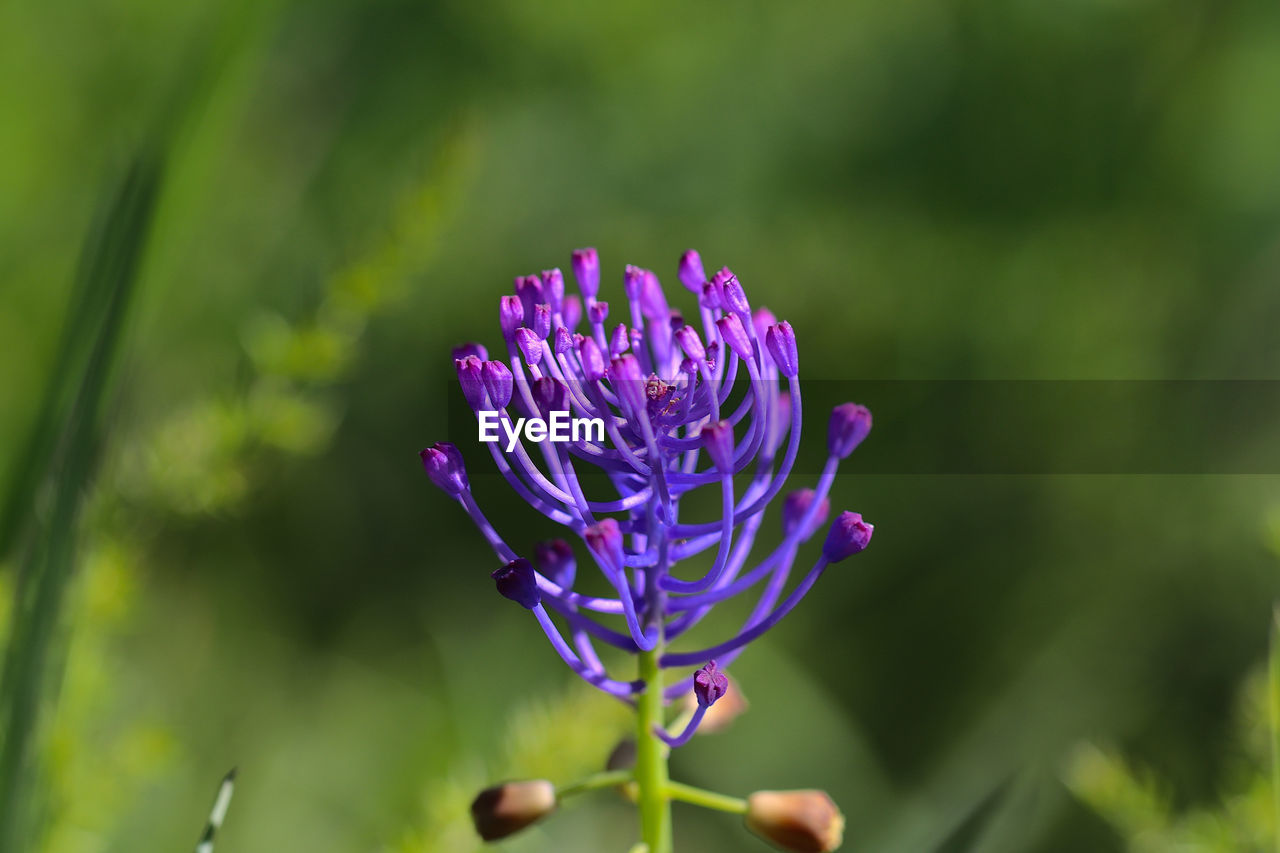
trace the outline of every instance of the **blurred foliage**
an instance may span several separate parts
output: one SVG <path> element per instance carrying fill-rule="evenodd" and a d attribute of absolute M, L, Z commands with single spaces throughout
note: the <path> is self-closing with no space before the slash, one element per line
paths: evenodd
<path fill-rule="evenodd" d="M 753 298 L 793 322 L 802 340 L 804 379 L 877 379 L 1274 379 L 1280 366 L 1280 112 L 1280 8 L 1266 0 L 1073 0 L 1057 3 L 932 0 L 906 4 L 484 4 L 333 0 L 172 4 L 87 1 L 0 5 L 0 145 L 0 447 L 21 448 L 58 376 L 58 334 L 84 301 L 71 282 L 104 182 L 147 139 L 171 140 L 112 420 L 114 438 L 86 514 L 59 707 L 48 728 L 47 850 L 181 849 L 195 839 L 214 782 L 234 763 L 243 771 L 218 850 L 462 849 L 457 807 L 492 773 L 527 773 L 560 750 L 566 771 L 604 759 L 607 726 L 566 724 L 609 711 L 560 692 L 568 678 L 519 614 L 493 604 L 483 546 L 451 504 L 423 483 L 413 452 L 442 437 L 464 445 L 480 502 L 517 544 L 549 533 L 450 429 L 449 347 L 466 338 L 496 342 L 495 300 L 514 275 L 566 262 L 572 247 L 597 244 L 612 283 L 626 261 L 652 266 L 667 280 L 688 245 L 741 274 Z M 1125 822 L 1105 822 L 1064 787 L 1055 768 L 1083 739 L 1113 745 L 1100 764 L 1164 832 L 1246 809 L 1235 727 L 1238 686 L 1266 655 L 1266 620 L 1280 583 L 1255 525 L 1280 492 L 1279 475 L 860 476 L 857 458 L 832 497 L 876 522 L 877 544 L 734 667 L 753 707 L 728 733 L 697 740 L 676 756 L 676 772 L 695 784 L 730 790 L 825 786 L 849 815 L 849 850 L 1121 851 Z M 511 849 L 626 850 L 630 812 L 604 795 L 566 810 Z M 874 401 L 878 430 L 858 453 L 877 472 L 877 436 L 912 431 L 921 459 L 1004 435 L 980 420 L 916 425 L 903 397 Z M 682 809 L 676 818 L 681 848 L 739 851 L 746 842 L 719 817 Z M 1114 448 L 1171 455 L 1176 435 L 1115 423 Z M 20 481 L 24 453 L 0 454 L 0 483 Z M 1064 436 L 1090 412 L 1049 412 Z M 820 445 L 824 412 L 816 411 L 804 441 Z M 1274 435 L 1222 435 L 1221 443 L 1274 442 Z M 15 565 L 0 568 L 0 591 L 14 592 Z"/>

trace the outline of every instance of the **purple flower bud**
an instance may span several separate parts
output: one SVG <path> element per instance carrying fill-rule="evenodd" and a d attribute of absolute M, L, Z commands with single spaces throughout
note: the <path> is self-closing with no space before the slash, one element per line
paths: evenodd
<path fill-rule="evenodd" d="M 557 355 L 561 355 L 569 351 L 573 346 L 573 340 L 568 328 L 561 326 L 556 331 L 554 341 L 554 350 Z"/>
<path fill-rule="evenodd" d="M 522 327 L 515 330 L 515 342 L 520 349 L 527 363 L 534 366 L 540 362 L 543 354 L 542 341 L 531 328 Z"/>
<path fill-rule="evenodd" d="M 726 281 L 734 277 L 732 272 L 727 266 L 722 268 L 712 275 L 709 281 L 715 291 L 718 300 L 720 305 L 727 309 L 728 305 L 725 301 L 723 289 Z"/>
<path fill-rule="evenodd" d="M 724 420 L 703 426 L 701 433 L 702 442 L 718 471 L 722 473 L 732 473 L 734 466 L 734 437 L 732 424 Z"/>
<path fill-rule="evenodd" d="M 541 596 L 537 584 L 535 572 L 532 565 L 527 559 L 517 558 L 491 574 L 500 594 L 527 609 L 532 609 L 540 603 Z"/>
<path fill-rule="evenodd" d="M 836 563 L 864 550 L 871 540 L 874 528 L 871 524 L 864 522 L 860 513 L 845 511 L 833 522 L 823 547 L 823 554 L 829 563 Z"/>
<path fill-rule="evenodd" d="M 478 410 L 484 406 L 484 396 L 485 390 L 482 379 L 482 362 L 476 356 L 469 356 L 454 362 L 460 385 L 465 398 L 472 410 Z"/>
<path fill-rule="evenodd" d="M 720 356 L 721 348 L 719 342 L 713 342 L 706 346 L 706 361 L 709 369 L 714 370 L 717 362 Z"/>
<path fill-rule="evenodd" d="M 596 342 L 591 337 L 583 337 L 579 344 L 578 351 L 585 379 L 590 382 L 594 382 L 604 378 L 606 371 L 606 367 L 603 356 Z"/>
<path fill-rule="evenodd" d="M 525 276 L 515 278 L 515 293 L 520 299 L 524 313 L 524 322 L 529 323 L 533 320 L 535 306 L 546 301 L 540 279 L 536 276 Z"/>
<path fill-rule="evenodd" d="M 586 528 L 583 534 L 587 547 L 601 564 L 620 571 L 624 564 L 623 538 L 617 521 L 612 518 L 606 518 Z"/>
<path fill-rule="evenodd" d="M 690 249 L 683 254 L 680 260 L 678 271 L 678 276 L 683 285 L 694 294 L 701 294 L 702 285 L 707 281 L 700 255 L 696 250 Z"/>
<path fill-rule="evenodd" d="M 576 560 L 570 544 L 561 538 L 536 544 L 534 551 L 536 565 L 543 574 L 562 587 L 571 588 L 576 572 Z"/>
<path fill-rule="evenodd" d="M 511 399 L 513 391 L 513 376 L 507 365 L 500 361 L 492 360 L 483 363 L 481 374 L 484 388 L 488 393 L 493 406 L 500 408 L 507 406 Z"/>
<path fill-rule="evenodd" d="M 696 362 L 706 358 L 706 351 L 701 339 L 696 330 L 691 326 L 685 326 L 676 331 L 675 337 L 681 348 L 688 357 Z"/>
<path fill-rule="evenodd" d="M 722 299 L 728 309 L 741 317 L 750 318 L 750 306 L 745 294 L 744 290 L 736 277 L 732 275 L 723 282 L 721 289 Z"/>
<path fill-rule="evenodd" d="M 722 306 L 718 290 L 714 284 L 710 282 L 706 282 L 702 286 L 701 292 L 699 296 L 699 305 L 709 310 L 714 310 Z"/>
<path fill-rule="evenodd" d="M 563 276 L 559 267 L 542 271 L 541 278 L 544 296 L 552 311 L 559 311 L 564 298 L 565 288 Z"/>
<path fill-rule="evenodd" d="M 514 834 L 547 816 L 555 810 L 557 801 L 554 784 L 545 780 L 513 781 L 481 791 L 470 806 L 474 827 L 484 841 L 495 841 Z"/>
<path fill-rule="evenodd" d="M 542 377 L 532 383 L 531 394 L 536 405 L 544 418 L 549 416 L 552 411 L 568 411 L 568 389 L 564 384 L 551 377 Z"/>
<path fill-rule="evenodd" d="M 626 351 L 630 344 L 630 338 L 626 324 L 619 324 L 614 330 L 611 336 L 609 349 L 611 356 L 617 356 Z"/>
<path fill-rule="evenodd" d="M 677 310 L 672 309 L 669 313 L 669 327 L 673 334 L 680 329 L 686 326 L 686 322 L 682 314 Z"/>
<path fill-rule="evenodd" d="M 551 329 L 552 318 L 551 306 L 545 302 L 534 306 L 533 320 L 530 324 L 530 327 L 540 340 L 545 340 L 548 336 Z"/>
<path fill-rule="evenodd" d="M 585 297 L 594 298 L 599 291 L 600 272 L 598 254 L 594 248 L 574 250 L 572 257 L 572 266 L 580 291 Z"/>
<path fill-rule="evenodd" d="M 513 337 L 516 329 L 520 327 L 524 319 L 524 309 L 520 298 L 512 295 L 500 297 L 500 324 L 504 338 L 510 341 Z"/>
<path fill-rule="evenodd" d="M 569 294 L 564 298 L 561 309 L 562 314 L 562 318 L 566 327 L 571 331 L 575 330 L 581 322 L 582 316 L 582 303 L 577 294 Z"/>
<path fill-rule="evenodd" d="M 829 452 L 841 459 L 847 458 L 867 436 L 872 426 L 872 415 L 866 407 L 852 403 L 843 403 L 833 409 L 829 422 L 828 443 Z"/>
<path fill-rule="evenodd" d="M 737 314 L 727 314 L 716 321 L 721 337 L 738 356 L 745 361 L 749 361 L 753 355 L 753 350 L 751 342 Z"/>
<path fill-rule="evenodd" d="M 606 321 L 609 311 L 609 306 L 607 302 L 601 301 L 597 301 L 588 308 L 588 320 L 593 326 L 602 324 Z"/>
<path fill-rule="evenodd" d="M 644 386 L 645 378 L 635 357 L 628 354 L 612 360 L 609 371 L 610 385 L 631 414 L 639 414 L 645 411 L 646 398 Z"/>
<path fill-rule="evenodd" d="M 765 335 L 766 347 L 780 374 L 790 378 L 798 375 L 798 352 L 795 334 L 789 322 L 783 321 L 768 328 Z"/>
<path fill-rule="evenodd" d="M 754 311 L 752 315 L 752 324 L 757 337 L 762 340 L 766 337 L 767 328 L 777 323 L 777 318 L 768 308 L 762 306 Z"/>
<path fill-rule="evenodd" d="M 461 452 L 452 443 L 440 442 L 420 451 L 420 458 L 429 477 L 435 485 L 454 498 L 470 488 Z"/>
<path fill-rule="evenodd" d="M 481 360 L 487 360 L 488 356 L 487 350 L 483 345 L 474 342 L 470 342 L 457 347 L 452 350 L 452 356 L 455 361 L 463 359 L 469 356 L 473 356 L 477 357 Z"/>
<path fill-rule="evenodd" d="M 817 496 L 813 489 L 800 489 L 787 495 L 784 501 L 782 511 L 782 522 L 784 535 L 789 536 L 795 531 Z M 826 521 L 829 515 L 830 503 L 824 496 L 810 524 L 801 534 L 801 539 L 808 540 Z"/>
<path fill-rule="evenodd" d="M 629 301 L 634 301 L 639 299 L 644 279 L 645 270 L 639 267 L 632 265 L 627 265 L 624 271 L 624 291 Z"/>
<path fill-rule="evenodd" d="M 712 660 L 694 673 L 694 693 L 700 707 L 709 707 L 728 692 L 729 682 L 727 676 L 722 672 L 717 670 L 716 662 Z"/>
<path fill-rule="evenodd" d="M 669 308 L 658 277 L 652 270 L 642 270 L 642 279 L 639 299 L 642 313 L 647 319 L 655 321 L 668 319 L 669 314 Z"/>

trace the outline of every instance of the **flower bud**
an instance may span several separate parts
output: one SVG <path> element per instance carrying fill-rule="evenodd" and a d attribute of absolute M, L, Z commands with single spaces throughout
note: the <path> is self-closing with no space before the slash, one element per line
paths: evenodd
<path fill-rule="evenodd" d="M 670 310 L 663 291 L 657 274 L 650 270 L 642 270 L 642 278 L 639 297 L 639 302 L 642 314 L 651 321 L 668 321 Z"/>
<path fill-rule="evenodd" d="M 778 322 L 776 316 L 766 307 L 763 306 L 754 310 L 752 317 L 752 324 L 757 338 L 763 340 L 766 336 L 768 328 Z"/>
<path fill-rule="evenodd" d="M 871 540 L 874 528 L 871 524 L 865 522 L 859 513 L 845 511 L 833 522 L 823 546 L 823 555 L 829 563 L 836 563 L 864 550 Z"/>
<path fill-rule="evenodd" d="M 706 279 L 702 261 L 699 254 L 696 250 L 690 249 L 683 254 L 680 260 L 678 270 L 678 276 L 683 285 L 694 294 L 699 294 Z"/>
<path fill-rule="evenodd" d="M 544 296 L 552 312 L 559 311 L 563 301 L 565 289 L 563 275 L 559 268 L 541 271 L 541 278 Z"/>
<path fill-rule="evenodd" d="M 792 492 L 785 498 L 782 510 L 784 536 L 790 536 L 796 530 L 815 499 L 816 493 L 811 489 L 801 489 Z M 829 513 L 830 503 L 827 498 L 823 498 L 812 520 L 800 536 L 802 540 L 807 540 L 825 523 Z"/>
<path fill-rule="evenodd" d="M 584 297 L 594 298 L 599 289 L 600 273 L 598 254 L 594 248 L 587 248 L 574 251 L 572 255 L 572 268 L 580 290 Z"/>
<path fill-rule="evenodd" d="M 581 321 L 583 312 L 581 300 L 577 294 L 570 294 L 565 296 L 561 308 L 562 318 L 566 327 L 571 331 L 577 328 Z"/>
<path fill-rule="evenodd" d="M 502 361 L 492 360 L 483 363 L 481 374 L 483 385 L 488 394 L 493 405 L 499 408 L 507 406 L 511 399 L 513 391 L 513 377 L 508 367 Z"/>
<path fill-rule="evenodd" d="M 535 546 L 534 553 L 536 565 L 541 572 L 561 587 L 568 588 L 572 587 L 576 572 L 576 560 L 570 544 L 561 538 L 540 543 Z"/>
<path fill-rule="evenodd" d="M 482 362 L 478 357 L 470 356 L 454 362 L 460 386 L 468 405 L 474 410 L 478 410 L 484 406 L 484 399 L 485 389 L 482 377 Z"/>
<path fill-rule="evenodd" d="M 742 361 L 751 361 L 753 354 L 753 350 L 751 342 L 737 314 L 726 314 L 716 321 L 721 337 Z"/>
<path fill-rule="evenodd" d="M 734 436 L 732 424 L 724 420 L 704 426 L 701 431 L 702 442 L 718 471 L 723 474 L 732 473 L 734 468 Z"/>
<path fill-rule="evenodd" d="M 487 349 L 483 345 L 473 342 L 469 342 L 456 347 L 452 351 L 452 356 L 455 361 L 464 359 L 470 356 L 474 356 L 483 361 L 488 359 Z"/>
<path fill-rule="evenodd" d="M 604 301 L 596 301 L 588 309 L 588 320 L 593 325 L 601 325 L 606 321 L 609 311 L 609 304 Z"/>
<path fill-rule="evenodd" d="M 552 377 L 542 377 L 532 382 L 531 395 L 541 415 L 545 418 L 549 417 L 551 412 L 567 412 L 569 408 L 568 403 L 568 391 L 567 386 Z"/>
<path fill-rule="evenodd" d="M 589 337 L 583 337 L 579 344 L 578 351 L 585 379 L 590 382 L 594 382 L 603 378 L 606 372 L 606 368 L 603 355 L 594 340 Z"/>
<path fill-rule="evenodd" d="M 728 692 L 729 682 L 727 677 L 723 672 L 717 671 L 716 661 L 712 660 L 695 672 L 693 690 L 697 702 L 700 707 L 709 708 Z"/>
<path fill-rule="evenodd" d="M 491 576 L 494 580 L 500 594 L 527 609 L 533 609 L 540 604 L 540 592 L 537 585 L 536 575 L 532 565 L 527 559 L 518 558 L 493 572 Z"/>
<path fill-rule="evenodd" d="M 609 348 L 611 356 L 618 356 L 627 350 L 630 345 L 630 336 L 626 324 L 621 323 L 614 329 L 610 339 L 610 344 Z"/>
<path fill-rule="evenodd" d="M 753 833 L 786 851 L 797 853 L 825 853 L 836 850 L 843 840 L 844 818 L 837 806 L 825 792 L 817 790 L 798 790 L 794 791 L 760 791 L 748 796 L 748 809 L 745 819 L 746 825 Z"/>
<path fill-rule="evenodd" d="M 515 293 L 520 299 L 524 313 L 524 320 L 525 324 L 531 324 L 533 319 L 536 305 L 546 302 L 539 276 L 524 276 L 515 278 Z"/>
<path fill-rule="evenodd" d="M 550 332 L 552 323 L 552 310 L 549 304 L 545 303 L 540 303 L 534 306 L 533 317 L 530 327 L 539 340 L 546 340 Z"/>
<path fill-rule="evenodd" d="M 440 442 L 419 452 L 425 470 L 433 483 L 451 496 L 457 496 L 469 488 L 469 484 L 462 455 L 455 445 L 445 442 Z"/>
<path fill-rule="evenodd" d="M 583 535 L 588 548 L 600 564 L 616 571 L 622 570 L 624 562 L 623 538 L 617 521 L 612 518 L 606 518 L 585 529 Z"/>
<path fill-rule="evenodd" d="M 535 365 L 540 362 L 543 354 L 542 341 L 531 328 L 522 327 L 515 330 L 515 340 L 526 362 L 531 365 Z"/>
<path fill-rule="evenodd" d="M 555 331 L 554 346 L 554 350 L 557 355 L 561 355 L 569 351 L 573 347 L 572 336 L 567 327 L 561 326 Z"/>
<path fill-rule="evenodd" d="M 798 353 L 795 335 L 790 322 L 783 321 L 768 328 L 765 337 L 766 346 L 780 374 L 786 377 L 794 377 L 798 375 Z"/>
<path fill-rule="evenodd" d="M 501 297 L 499 314 L 500 326 L 505 340 L 511 340 L 517 328 L 520 328 L 524 320 L 524 308 L 519 296 L 510 295 Z"/>
<path fill-rule="evenodd" d="M 722 301 L 727 308 L 741 318 L 750 318 L 750 306 L 743 289 L 736 276 L 731 275 L 723 283 L 721 287 Z"/>
<path fill-rule="evenodd" d="M 688 357 L 696 362 L 706 358 L 706 350 L 696 329 L 687 325 L 676 331 L 675 336 L 677 342 Z"/>
<path fill-rule="evenodd" d="M 629 264 L 625 267 L 624 274 L 624 291 L 629 301 L 635 301 L 639 299 L 644 282 L 644 271 L 642 268 Z"/>
<path fill-rule="evenodd" d="M 484 841 L 495 841 L 509 836 L 544 818 L 556 809 L 555 785 L 545 780 L 527 780 L 507 783 L 483 790 L 471 804 L 471 814 L 476 831 Z"/>
<path fill-rule="evenodd" d="M 749 709 L 749 704 L 745 698 L 737 681 L 726 674 L 729 686 L 724 695 L 712 706 L 708 707 L 697 730 L 698 735 L 714 734 L 728 728 L 735 720 Z M 694 691 L 689 691 L 683 706 L 686 713 L 691 713 L 699 707 L 699 700 Z"/>
<path fill-rule="evenodd" d="M 702 283 L 702 293 L 698 295 L 698 304 L 707 309 L 713 311 L 720 307 L 720 291 L 716 289 L 715 285 L 708 281 Z"/>
<path fill-rule="evenodd" d="M 609 371 L 610 385 L 628 413 L 638 416 L 646 411 L 645 377 L 641 371 L 638 360 L 634 356 L 627 354 L 612 360 Z"/>
<path fill-rule="evenodd" d="M 828 444 L 829 453 L 841 459 L 847 458 L 866 437 L 872 426 L 872 415 L 866 407 L 852 403 L 845 403 L 834 407 L 829 421 Z"/>

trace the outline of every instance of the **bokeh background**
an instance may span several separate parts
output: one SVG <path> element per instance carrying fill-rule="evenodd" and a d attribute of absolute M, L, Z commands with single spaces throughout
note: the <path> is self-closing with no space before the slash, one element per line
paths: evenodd
<path fill-rule="evenodd" d="M 11 849 L 68 853 L 191 849 L 222 773 L 238 764 L 241 780 L 217 850 L 471 851 L 465 804 L 484 782 L 516 774 L 568 776 L 599 765 L 626 723 L 605 699 L 577 688 L 524 614 L 493 596 L 484 543 L 422 474 L 415 451 L 451 432 L 450 346 L 497 339 L 496 301 L 514 276 L 567 262 L 571 248 L 597 245 L 612 288 L 628 261 L 656 269 L 670 284 L 684 248 L 737 271 L 754 299 L 790 319 L 800 334 L 803 372 L 874 406 L 878 427 L 838 479 L 832 498 L 877 523 L 877 538 L 733 668 L 753 708 L 729 732 L 696 740 L 673 759 L 686 781 L 739 794 L 760 788 L 824 786 L 846 810 L 850 851 L 1094 851 L 1168 848 L 1182 831 L 1210 850 L 1269 849 L 1274 820 L 1258 740 L 1260 681 L 1280 578 L 1280 466 L 1251 462 L 1276 450 L 1269 429 L 1205 431 L 1203 446 L 1241 450 L 1228 471 L 1151 467 L 1210 413 L 1194 405 L 1116 421 L 1039 391 L 1026 398 L 1043 433 L 1017 437 L 995 413 L 927 404 L 951 380 L 1109 380 L 1121 396 L 1144 380 L 1280 379 L 1280 7 L 1270 0 L 977 0 L 811 4 L 494 2 L 56 0 L 0 4 L 0 479 L 15 511 L 0 571 L 0 621 L 14 658 L 15 594 L 40 566 L 40 539 L 74 546 L 48 647 L 7 840 Z M 635 836 L 629 807 L 602 794 L 509 844 L 512 851 L 624 851 Z M 991 459 L 1019 437 L 1046 454 L 1087 428 L 1129 465 L 968 466 L 955 452 Z M 678 850 L 760 849 L 730 818 L 676 807 Z M 485 471 L 485 460 L 462 440 L 481 499 L 519 543 L 551 534 Z M 75 433 L 76 391 L 98 381 L 102 402 L 86 433 Z M 83 367 L 108 358 L 86 344 L 116 325 L 106 379 Z M 59 525 L 57 494 L 81 500 L 74 523 Z M 813 411 L 806 446 L 820 448 L 826 411 Z M 97 453 L 70 475 L 81 435 Z M 1240 392 L 1277 400 L 1265 381 Z M 123 309 L 101 294 L 129 290 Z"/>

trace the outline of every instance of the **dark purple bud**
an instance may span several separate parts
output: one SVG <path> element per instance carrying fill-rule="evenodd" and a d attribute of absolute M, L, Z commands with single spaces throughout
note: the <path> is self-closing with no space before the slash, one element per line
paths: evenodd
<path fill-rule="evenodd" d="M 680 329 L 686 326 L 686 322 L 682 314 L 677 310 L 671 310 L 669 313 L 669 327 L 673 334 Z"/>
<path fill-rule="evenodd" d="M 482 377 L 482 361 L 473 355 L 454 362 L 458 378 L 465 399 L 473 410 L 478 410 L 484 406 L 484 396 L 485 390 Z"/>
<path fill-rule="evenodd" d="M 483 345 L 474 342 L 470 342 L 457 347 L 452 350 L 452 356 L 455 361 L 463 359 L 469 356 L 474 356 L 482 360 L 487 360 L 488 356 L 487 350 Z"/>
<path fill-rule="evenodd" d="M 532 609 L 540 603 L 540 595 L 533 566 L 527 559 L 517 558 L 491 574 L 500 594 L 527 609 Z"/>
<path fill-rule="evenodd" d="M 509 341 L 513 339 L 516 329 L 520 327 L 524 319 L 524 309 L 519 296 L 510 295 L 501 297 L 500 304 L 500 324 L 504 338 Z"/>
<path fill-rule="evenodd" d="M 420 458 L 429 477 L 435 485 L 451 496 L 456 497 L 470 487 L 461 453 L 452 443 L 440 442 L 420 451 Z"/>
<path fill-rule="evenodd" d="M 694 673 L 694 693 L 700 707 L 709 707 L 728 692 L 729 681 L 726 675 L 717 669 L 716 662 L 712 660 Z"/>
<path fill-rule="evenodd" d="M 722 473 L 732 473 L 734 466 L 734 436 L 732 424 L 724 420 L 704 426 L 701 431 L 702 442 L 718 471 Z"/>
<path fill-rule="evenodd" d="M 572 257 L 572 266 L 580 291 L 585 297 L 594 298 L 599 291 L 600 272 L 598 254 L 594 248 L 574 250 Z"/>
<path fill-rule="evenodd" d="M 784 535 L 789 536 L 794 532 L 813 503 L 817 493 L 811 489 L 802 489 L 789 493 L 784 501 L 782 511 L 782 522 Z M 825 523 L 829 515 L 830 503 L 824 496 L 811 522 L 801 534 L 802 539 L 807 540 Z"/>
<path fill-rule="evenodd" d="M 624 562 L 623 538 L 617 521 L 612 518 L 606 518 L 586 528 L 583 534 L 587 547 L 600 563 L 616 570 L 622 570 Z"/>
<path fill-rule="evenodd" d="M 644 387 L 645 378 L 635 357 L 628 354 L 612 360 L 609 370 L 609 377 L 612 389 L 631 414 L 644 413 L 646 400 Z"/>
<path fill-rule="evenodd" d="M 531 323 L 534 315 L 535 306 L 546 301 L 541 282 L 538 276 L 516 277 L 515 284 L 515 293 L 520 299 L 524 312 L 524 320 L 526 324 Z"/>
<path fill-rule="evenodd" d="M 702 289 L 699 298 L 699 305 L 705 309 L 714 310 L 722 306 L 718 290 L 712 282 L 707 282 L 702 285 Z"/>
<path fill-rule="evenodd" d="M 571 588 L 576 572 L 576 560 L 570 544 L 561 538 L 536 544 L 534 551 L 536 565 L 543 574 L 562 587 Z"/>
<path fill-rule="evenodd" d="M 713 342 L 706 346 L 706 361 L 709 369 L 714 370 L 717 362 L 720 356 L 721 348 L 719 342 Z"/>
<path fill-rule="evenodd" d="M 634 301 L 639 299 L 643 283 L 645 270 L 639 267 L 628 264 L 624 271 L 624 291 L 629 301 Z"/>
<path fill-rule="evenodd" d="M 554 784 L 544 779 L 510 782 L 483 790 L 471 804 L 471 813 L 475 830 L 484 841 L 494 841 L 513 835 L 555 811 L 557 801 Z"/>
<path fill-rule="evenodd" d="M 554 341 L 554 350 L 557 355 L 561 355 L 569 351 L 573 346 L 573 340 L 568 328 L 561 326 L 556 331 Z"/>
<path fill-rule="evenodd" d="M 540 303 L 534 307 L 533 319 L 529 326 L 540 340 L 545 340 L 548 336 L 551 330 L 552 318 L 551 306 L 546 303 Z"/>
<path fill-rule="evenodd" d="M 568 389 L 564 384 L 551 377 L 542 377 L 532 382 L 531 393 L 535 404 L 544 418 L 554 411 L 568 411 Z"/>
<path fill-rule="evenodd" d="M 737 314 L 726 314 L 716 321 L 717 326 L 721 337 L 738 356 L 741 360 L 748 361 L 753 357 L 753 350 L 751 342 Z"/>
<path fill-rule="evenodd" d="M 630 344 L 630 338 L 626 324 L 619 324 L 614 330 L 611 336 L 609 349 L 611 356 L 617 356 L 626 351 Z"/>
<path fill-rule="evenodd" d="M 721 290 L 723 302 L 728 309 L 741 317 L 750 318 L 750 306 L 742 287 L 736 276 L 731 276 L 723 282 Z"/>
<path fill-rule="evenodd" d="M 871 524 L 864 522 L 860 513 L 845 511 L 833 522 L 823 547 L 823 554 L 829 563 L 836 563 L 864 550 L 871 540 L 874 528 Z"/>
<path fill-rule="evenodd" d="M 700 294 L 703 285 L 707 280 L 699 253 L 691 248 L 683 254 L 680 260 L 678 271 L 678 276 L 683 285 L 694 294 Z"/>
<path fill-rule="evenodd" d="M 575 294 L 570 294 L 564 298 L 561 309 L 562 314 L 562 318 L 566 327 L 571 331 L 575 330 L 581 322 L 582 316 L 582 303 L 579 297 Z"/>
<path fill-rule="evenodd" d="M 757 337 L 762 340 L 766 337 L 767 328 L 777 323 L 777 319 L 773 313 L 767 308 L 762 306 L 754 311 L 752 315 L 752 324 Z"/>
<path fill-rule="evenodd" d="M 831 454 L 841 459 L 847 458 L 867 436 L 872 426 L 872 415 L 866 407 L 852 403 L 845 403 L 834 407 L 829 421 L 828 448 Z"/>
<path fill-rule="evenodd" d="M 696 362 L 706 358 L 706 350 L 696 329 L 691 326 L 685 326 L 676 331 L 675 338 L 685 354 Z"/>
<path fill-rule="evenodd" d="M 495 360 L 483 362 L 481 375 L 484 387 L 488 393 L 492 404 L 498 408 L 506 407 L 511 399 L 513 391 L 513 375 L 505 363 Z"/>
<path fill-rule="evenodd" d="M 535 365 L 541 361 L 543 352 L 542 341 L 531 328 L 524 327 L 515 330 L 515 341 L 528 364 Z"/>
<path fill-rule="evenodd" d="M 780 374 L 788 378 L 798 376 L 798 352 L 795 334 L 789 322 L 784 321 L 768 327 L 765 337 L 766 347 Z"/>
<path fill-rule="evenodd" d="M 565 288 L 563 276 L 559 267 L 542 271 L 541 278 L 544 296 L 552 311 L 553 312 L 560 310 L 564 297 Z"/>
<path fill-rule="evenodd" d="M 601 325 L 606 321 L 609 311 L 609 306 L 607 302 L 603 301 L 597 301 L 588 308 L 588 320 L 593 325 Z"/>
<path fill-rule="evenodd" d="M 594 382 L 604 378 L 606 371 L 606 366 L 602 353 L 593 338 L 583 337 L 579 344 L 578 350 L 584 377 L 587 381 Z"/>
<path fill-rule="evenodd" d="M 845 820 L 839 809 L 825 792 L 818 790 L 797 790 L 793 791 L 759 791 L 749 795 L 745 823 L 749 830 L 782 850 L 794 853 L 829 853 L 841 847 Z"/>

